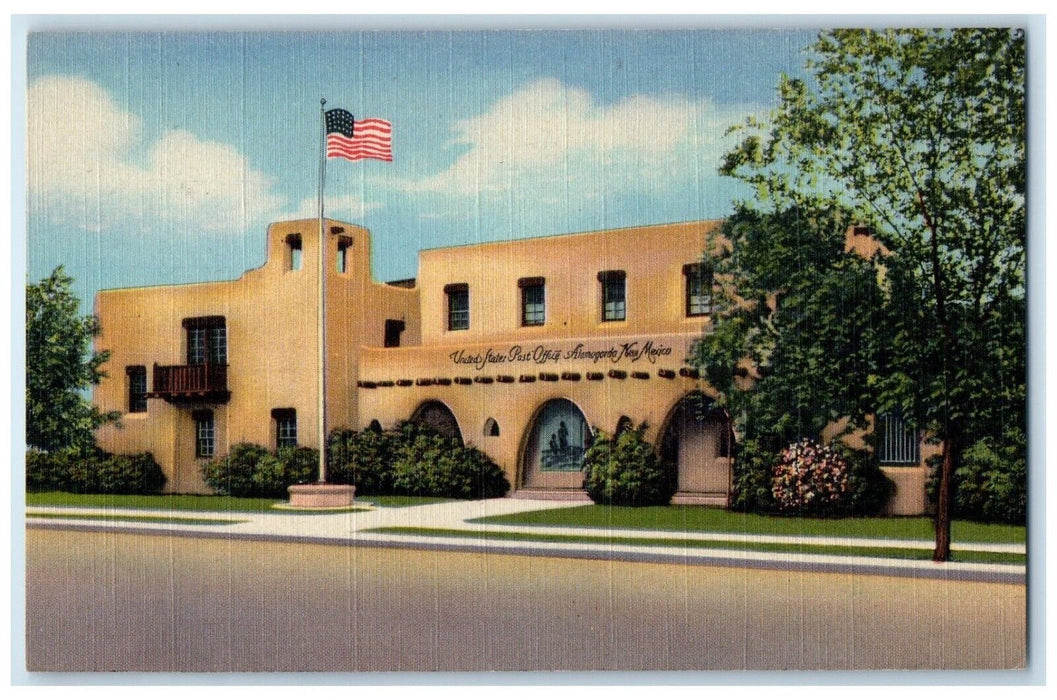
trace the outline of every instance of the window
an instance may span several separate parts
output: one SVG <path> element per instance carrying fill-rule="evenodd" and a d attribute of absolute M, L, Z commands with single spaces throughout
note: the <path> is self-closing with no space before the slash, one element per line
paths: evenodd
<path fill-rule="evenodd" d="M 187 364 L 191 365 L 206 364 L 227 364 L 227 341 L 225 319 L 221 316 L 203 317 L 184 319 L 183 325 L 187 331 Z"/>
<path fill-rule="evenodd" d="M 599 273 L 598 277 L 602 288 L 602 321 L 622 321 L 626 319 L 626 273 L 622 271 L 605 271 Z"/>
<path fill-rule="evenodd" d="M 451 284 L 443 288 L 447 297 L 448 323 L 447 327 L 449 331 L 469 329 L 470 323 L 468 284 Z"/>
<path fill-rule="evenodd" d="M 686 282 L 686 308 L 685 312 L 688 317 L 705 315 L 712 312 L 712 287 L 713 283 L 711 267 L 700 263 L 688 264 L 683 267 L 683 272 Z"/>
<path fill-rule="evenodd" d="M 387 319 L 385 322 L 385 328 L 384 347 L 400 347 L 401 335 L 405 328 L 405 322 L 401 320 Z"/>
<path fill-rule="evenodd" d="M 298 443 L 297 436 L 297 429 L 296 410 L 292 408 L 272 409 L 272 416 L 275 423 L 276 437 L 276 448 L 292 447 L 296 447 Z"/>
<path fill-rule="evenodd" d="M 876 430 L 878 457 L 879 463 L 887 465 L 918 465 L 920 461 L 920 436 L 917 431 L 909 428 L 898 413 L 882 413 L 877 416 Z"/>
<path fill-rule="evenodd" d="M 210 458 L 214 456 L 215 452 L 215 425 L 213 412 L 210 410 L 201 410 L 193 412 L 192 416 L 195 424 L 195 458 Z"/>
<path fill-rule="evenodd" d="M 586 420 L 581 411 L 568 399 L 555 399 L 550 401 L 540 410 L 535 419 L 529 441 L 529 446 L 533 451 L 532 461 L 534 467 L 542 471 L 579 471 L 582 467 L 584 454 L 591 441 L 591 432 Z"/>
<path fill-rule="evenodd" d="M 302 261 L 302 240 L 300 234 L 291 234 L 286 237 L 287 251 L 287 269 L 291 271 L 301 270 Z"/>
<path fill-rule="evenodd" d="M 349 250 L 352 245 L 352 239 L 346 236 L 340 236 L 338 240 L 337 255 L 337 260 L 336 264 L 338 273 L 346 273 L 348 270 L 348 264 Z"/>
<path fill-rule="evenodd" d="M 143 366 L 136 366 L 126 366 L 126 372 L 128 379 L 128 412 L 132 413 L 147 412 L 147 381 L 146 368 Z"/>
<path fill-rule="evenodd" d="M 500 433 L 499 425 L 494 418 L 489 417 L 484 424 L 483 435 L 487 437 L 498 437 Z"/>
<path fill-rule="evenodd" d="M 522 306 L 521 326 L 540 326 L 545 324 L 545 281 L 543 277 L 521 278 L 518 283 L 521 290 Z"/>

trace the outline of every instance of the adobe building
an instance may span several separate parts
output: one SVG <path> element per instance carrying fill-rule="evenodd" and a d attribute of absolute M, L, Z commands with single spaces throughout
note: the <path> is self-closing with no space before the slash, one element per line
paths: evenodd
<path fill-rule="evenodd" d="M 646 421 L 648 438 L 678 469 L 677 502 L 725 505 L 730 488 L 730 423 L 721 410 L 695 409 L 688 396 L 713 392 L 686 363 L 694 342 L 709 329 L 712 281 L 701 261 L 708 236 L 721 222 L 692 222 L 425 250 L 420 253 L 417 279 L 384 284 L 372 280 L 369 231 L 331 219 L 325 222 L 326 366 L 326 428 L 389 428 L 404 420 L 423 421 L 482 450 L 504 469 L 516 495 L 582 497 L 580 461 L 593 429 L 612 432 Z M 96 345 L 112 352 L 94 399 L 100 409 L 122 411 L 121 423 L 99 429 L 99 446 L 114 453 L 150 451 L 168 476 L 167 490 L 181 493 L 209 492 L 200 475 L 201 464 L 240 442 L 318 447 L 317 338 L 319 219 L 271 224 L 265 264 L 233 281 L 101 291 L 94 308 L 103 328 Z M 884 467 L 899 485 L 891 513 L 923 513 L 925 471 L 918 438 L 889 420 L 881 446 L 893 464 Z"/>

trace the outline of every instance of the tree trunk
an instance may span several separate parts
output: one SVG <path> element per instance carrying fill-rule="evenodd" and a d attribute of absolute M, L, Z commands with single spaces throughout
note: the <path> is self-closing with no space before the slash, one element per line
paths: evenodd
<path fill-rule="evenodd" d="M 952 476 L 954 468 L 954 447 L 956 439 L 949 429 L 943 443 L 943 458 L 940 475 L 939 493 L 935 523 L 935 545 L 932 560 L 938 562 L 947 562 L 950 557 L 951 535 L 951 496 Z"/>
<path fill-rule="evenodd" d="M 919 189 L 917 193 L 918 202 L 926 225 L 930 232 L 930 258 L 932 270 L 933 294 L 935 298 L 937 319 L 940 329 L 940 353 L 944 391 L 943 402 L 943 459 L 940 477 L 940 490 L 935 523 L 936 539 L 932 560 L 938 562 L 947 562 L 950 557 L 951 531 L 950 509 L 952 478 L 960 433 L 951 417 L 953 400 L 952 393 L 952 360 L 956 347 L 956 341 L 947 315 L 946 300 L 947 288 L 942 270 L 937 227 L 927 208 L 923 192 Z"/>

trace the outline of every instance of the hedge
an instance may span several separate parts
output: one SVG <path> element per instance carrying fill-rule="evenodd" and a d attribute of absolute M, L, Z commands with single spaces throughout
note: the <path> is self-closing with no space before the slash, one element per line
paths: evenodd
<path fill-rule="evenodd" d="M 204 464 L 201 468 L 203 479 L 217 494 L 239 497 L 285 498 L 290 485 L 315 481 L 318 473 L 318 450 L 306 447 L 284 448 L 273 454 L 262 446 L 250 443 L 238 443 L 232 447 L 228 455 L 219 457 Z"/>
<path fill-rule="evenodd" d="M 511 488 L 503 471 L 482 452 L 455 439 L 440 435 L 426 426 L 411 422 L 406 422 L 389 431 L 337 429 L 328 438 L 328 481 L 355 484 L 358 495 L 406 495 L 444 497 L 466 499 L 500 497 Z"/>
<path fill-rule="evenodd" d="M 150 452 L 129 455 L 111 454 L 98 450 L 84 452 L 73 450 L 46 452 L 31 450 L 26 453 L 26 484 L 29 491 L 56 490 L 88 494 L 146 494 L 159 492 L 165 485 L 167 479 Z"/>

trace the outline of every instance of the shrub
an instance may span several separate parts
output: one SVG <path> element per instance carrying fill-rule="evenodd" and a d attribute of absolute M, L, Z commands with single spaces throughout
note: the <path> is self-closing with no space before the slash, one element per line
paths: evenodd
<path fill-rule="evenodd" d="M 202 475 L 207 484 L 218 494 L 239 497 L 284 498 L 287 494 L 287 488 L 293 484 L 310 482 L 317 478 L 318 450 L 305 447 L 282 448 L 275 454 L 261 446 L 249 443 L 239 443 L 233 447 L 229 454 L 206 463 L 202 468 Z"/>
<path fill-rule="evenodd" d="M 636 428 L 623 431 L 618 436 L 612 437 L 596 429 L 593 441 L 585 454 L 583 463 L 584 487 L 594 502 L 609 505 L 646 506 L 651 505 L 667 505 L 676 489 L 674 469 L 662 463 L 651 446 L 643 437 L 647 424 L 642 424 Z"/>
<path fill-rule="evenodd" d="M 501 469 L 483 453 L 475 448 L 464 446 L 457 440 L 441 436 L 430 431 L 406 426 L 397 434 L 397 448 L 391 471 L 394 492 L 407 495 L 444 497 L 467 499 L 500 497 L 508 491 L 510 485 Z"/>
<path fill-rule="evenodd" d="M 251 478 L 252 486 L 252 491 L 238 495 L 266 498 L 282 498 L 286 495 L 285 466 L 275 454 L 265 453 L 254 466 Z"/>
<path fill-rule="evenodd" d="M 980 439 L 963 451 L 959 465 L 952 476 L 952 517 L 987 522 L 999 522 L 1025 525 L 1027 512 L 1027 465 L 1022 431 L 1017 430 L 1008 436 L 1007 444 L 996 447 L 991 439 Z M 929 497 L 934 503 L 938 498 L 939 467 L 942 461 L 942 454 L 930 459 Z"/>
<path fill-rule="evenodd" d="M 393 434 L 371 430 L 357 431 L 344 428 L 333 431 L 328 438 L 327 453 L 327 480 L 334 483 L 355 485 L 357 494 L 387 495 L 393 493 L 392 472 L 391 465 L 396 445 Z"/>
<path fill-rule="evenodd" d="M 302 484 L 318 481 L 319 451 L 313 448 L 299 446 L 282 448 L 278 451 L 277 458 L 283 465 L 283 479 L 285 483 L 283 490 L 283 496 L 287 486 L 294 484 Z"/>
<path fill-rule="evenodd" d="M 759 512 L 764 513 L 773 512 L 777 509 L 772 492 L 772 472 L 775 460 L 775 452 L 767 450 L 756 440 L 750 439 L 735 445 L 734 458 L 732 468 L 732 490 L 729 502 L 729 508 L 734 511 L 743 512 Z"/>
<path fill-rule="evenodd" d="M 269 452 L 264 447 L 249 443 L 240 443 L 233 446 L 229 454 L 210 461 L 203 465 L 201 470 L 204 481 L 219 495 L 227 495 L 239 497 L 250 496 L 255 493 L 254 475 L 257 465 Z"/>
<path fill-rule="evenodd" d="M 878 466 L 874 453 L 868 450 L 856 450 L 844 447 L 839 448 L 850 469 L 851 490 L 843 510 L 848 515 L 871 516 L 880 514 L 895 491 L 895 485 Z"/>
<path fill-rule="evenodd" d="M 26 452 L 26 485 L 27 491 L 38 491 L 67 490 L 69 481 L 69 455 L 65 452 L 46 452 L 32 449 Z"/>
<path fill-rule="evenodd" d="M 772 493 L 776 504 L 781 512 L 805 515 L 833 515 L 845 512 L 852 493 L 851 470 L 847 462 L 839 452 L 808 439 L 803 439 L 783 449 L 773 470 Z"/>
<path fill-rule="evenodd" d="M 66 489 L 78 493 L 111 494 L 144 494 L 158 492 L 164 486 L 166 479 L 160 467 L 149 452 L 130 455 L 112 455 L 98 451 L 93 453 L 68 456 Z"/>
<path fill-rule="evenodd" d="M 506 493 L 510 486 L 502 470 L 482 452 L 455 439 L 443 436 L 426 426 L 406 421 L 390 431 L 338 429 L 332 432 L 328 439 L 328 481 L 356 484 L 357 494 L 388 495 L 392 494 L 470 499 L 499 497 Z"/>

